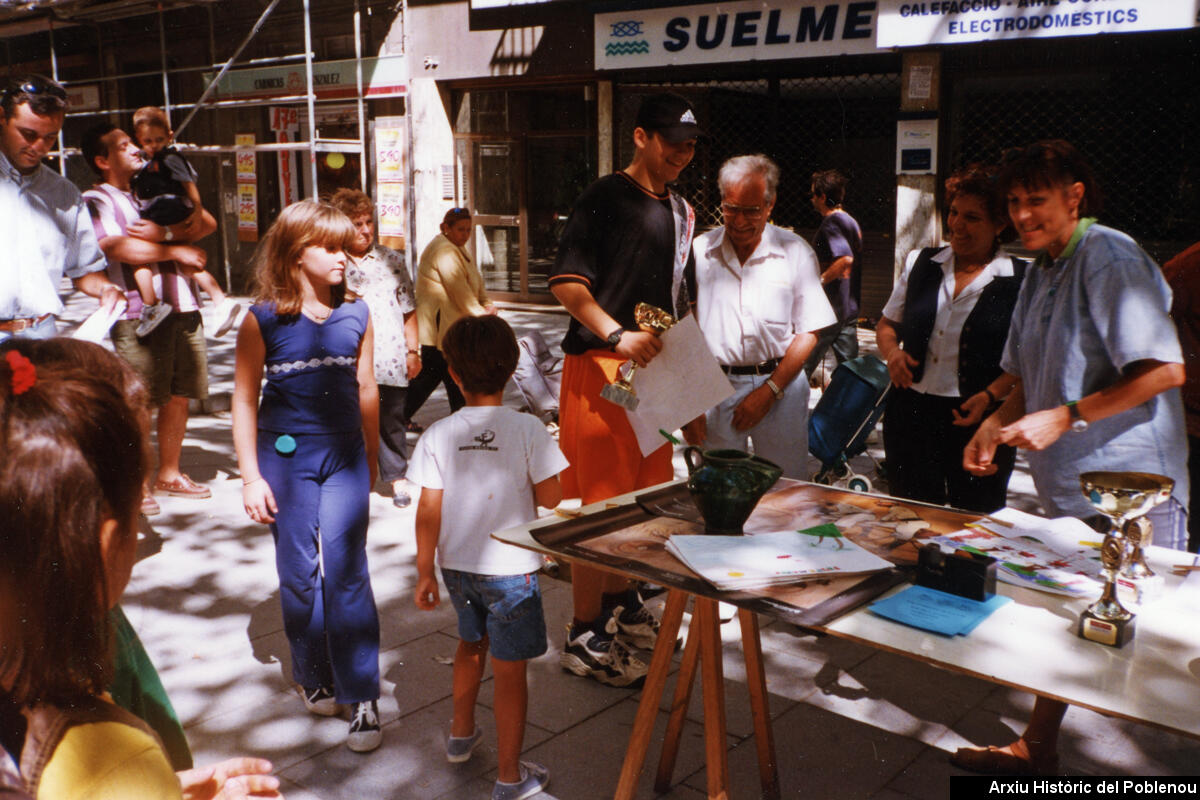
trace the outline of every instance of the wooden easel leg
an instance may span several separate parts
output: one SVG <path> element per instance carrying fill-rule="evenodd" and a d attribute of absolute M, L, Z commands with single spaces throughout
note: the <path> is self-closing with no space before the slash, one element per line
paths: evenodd
<path fill-rule="evenodd" d="M 748 686 L 762 791 L 761 797 L 765 800 L 780 800 L 781 796 L 771 719 L 769 713 L 767 692 L 765 682 L 765 670 L 762 656 L 760 632 L 757 615 L 751 610 L 739 609 L 739 620 L 741 627 Z"/>
<path fill-rule="evenodd" d="M 660 793 L 666 793 L 670 788 L 684 721 L 694 683 L 700 649 L 701 634 L 698 626 L 693 623 L 689 631 L 677 676 L 676 685 L 655 782 L 655 790 Z"/>
<path fill-rule="evenodd" d="M 705 598 L 696 597 L 693 624 L 701 628 L 701 665 L 704 708 L 705 749 L 708 796 L 711 800 L 727 800 L 728 777 L 727 730 L 725 710 L 722 653 L 717 601 Z"/>
<path fill-rule="evenodd" d="M 674 651 L 683 612 L 689 595 L 681 590 L 673 589 L 669 592 L 661 622 L 659 634 L 643 689 L 643 693 L 632 730 L 614 800 L 631 800 L 644 763 L 660 701 L 662 696 Z"/>

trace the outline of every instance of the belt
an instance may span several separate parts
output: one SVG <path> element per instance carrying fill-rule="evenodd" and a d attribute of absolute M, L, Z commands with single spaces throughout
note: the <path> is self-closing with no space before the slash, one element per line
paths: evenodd
<path fill-rule="evenodd" d="M 7 320 L 0 320 L 0 331 L 11 333 L 17 333 L 33 327 L 53 316 L 53 314 L 47 313 L 38 317 Z"/>
<path fill-rule="evenodd" d="M 720 365 L 723 372 L 728 375 L 767 375 L 772 374 L 781 361 L 781 358 L 774 358 L 752 365 L 742 365 L 736 366 Z"/>

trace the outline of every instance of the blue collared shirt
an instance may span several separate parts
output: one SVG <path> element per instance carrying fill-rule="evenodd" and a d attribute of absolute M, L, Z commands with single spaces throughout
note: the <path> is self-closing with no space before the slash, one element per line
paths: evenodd
<path fill-rule="evenodd" d="M 61 313 L 63 307 L 58 292 L 63 274 L 73 279 L 105 269 L 106 262 L 95 237 L 89 214 L 76 186 L 42 164 L 30 175 L 21 174 L 0 152 L 0 320 L 28 318 Z"/>
<path fill-rule="evenodd" d="M 1027 274 L 1014 312 L 1001 365 L 1004 371 L 1022 379 L 1026 413 L 1052 408 L 1112 386 L 1130 364 L 1144 360 L 1182 364 L 1182 353 L 1168 312 L 1172 296 L 1158 266 L 1128 235 L 1095 223 L 1074 238 L 1056 261 L 1044 256 Z M 1096 513 L 1082 495 L 1077 476 L 1088 470 L 1132 470 L 1166 475 L 1176 480 L 1173 495 L 1186 508 L 1188 501 L 1187 444 L 1180 392 L 1176 387 L 1120 414 L 1092 422 L 1084 432 L 1068 431 L 1042 452 L 1026 451 L 1040 500 L 1049 515 L 1087 517 Z"/>

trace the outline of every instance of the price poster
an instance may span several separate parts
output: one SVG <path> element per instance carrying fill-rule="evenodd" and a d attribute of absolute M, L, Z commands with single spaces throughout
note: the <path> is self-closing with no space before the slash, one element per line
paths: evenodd
<path fill-rule="evenodd" d="M 257 194 L 257 185 L 250 183 L 242 183 L 237 185 L 238 205 L 238 241 L 253 242 L 258 241 Z"/>
<path fill-rule="evenodd" d="M 377 179 L 376 194 L 379 234 L 381 243 L 397 249 L 405 248 L 407 225 L 406 202 L 406 121 L 404 116 L 385 116 L 376 118 L 374 129 L 374 142 Z"/>
<path fill-rule="evenodd" d="M 258 240 L 257 190 L 256 179 L 256 153 L 252 150 L 239 150 L 235 155 L 236 162 L 238 234 L 238 241 L 253 242 Z M 235 134 L 235 147 L 252 147 L 255 143 L 255 134 Z"/>
<path fill-rule="evenodd" d="M 405 232 L 404 203 L 405 184 L 399 183 L 379 183 L 378 188 L 378 197 L 377 208 L 379 232 L 380 236 L 403 237 Z"/>
<path fill-rule="evenodd" d="M 376 119 L 375 128 L 375 139 L 377 178 L 379 183 L 405 182 L 404 165 L 404 117 L 381 117 Z"/>

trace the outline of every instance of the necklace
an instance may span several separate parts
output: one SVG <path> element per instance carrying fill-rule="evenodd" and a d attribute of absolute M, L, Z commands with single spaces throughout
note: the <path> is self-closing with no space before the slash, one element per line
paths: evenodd
<path fill-rule="evenodd" d="M 332 308 L 328 309 L 322 314 L 313 310 L 307 305 L 302 305 L 302 310 L 312 319 L 317 322 L 324 322 L 332 314 Z"/>

